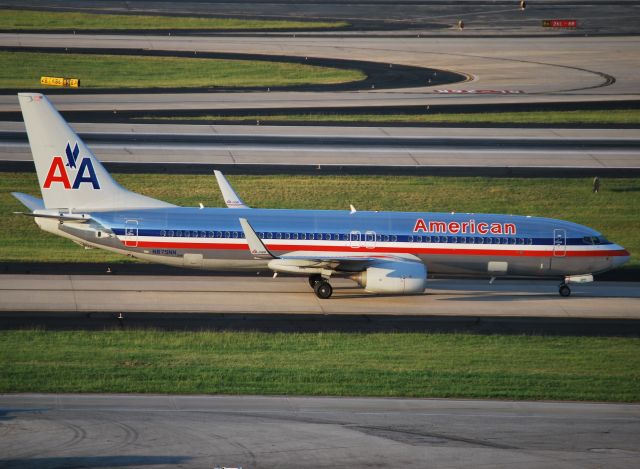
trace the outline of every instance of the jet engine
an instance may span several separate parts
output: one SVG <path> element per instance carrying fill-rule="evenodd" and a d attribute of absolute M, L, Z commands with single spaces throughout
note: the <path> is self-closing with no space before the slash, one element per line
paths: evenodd
<path fill-rule="evenodd" d="M 363 287 L 367 292 L 376 293 L 403 294 L 420 293 L 424 291 L 426 282 L 427 270 L 426 266 L 420 262 L 391 262 L 382 262 L 368 268 L 364 271 L 356 274 L 349 277 Z"/>

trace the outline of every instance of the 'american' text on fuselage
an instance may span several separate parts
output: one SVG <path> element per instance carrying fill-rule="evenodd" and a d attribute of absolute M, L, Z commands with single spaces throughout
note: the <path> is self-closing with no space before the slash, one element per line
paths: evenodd
<path fill-rule="evenodd" d="M 478 234 L 515 235 L 517 231 L 515 223 L 495 223 L 479 222 L 477 223 L 473 220 L 462 222 L 453 221 L 449 222 L 439 221 L 430 221 L 426 222 L 421 218 L 417 219 L 413 229 L 414 233 L 420 232 L 429 233 L 474 234 Z"/>

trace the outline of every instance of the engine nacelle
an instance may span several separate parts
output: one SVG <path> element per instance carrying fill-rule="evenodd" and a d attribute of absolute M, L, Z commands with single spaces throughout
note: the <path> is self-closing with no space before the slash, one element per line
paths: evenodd
<path fill-rule="evenodd" d="M 423 263 L 419 262 L 391 262 L 382 262 L 350 277 L 368 292 L 375 293 L 405 294 L 420 293 L 424 291 L 426 285 L 427 269 Z"/>

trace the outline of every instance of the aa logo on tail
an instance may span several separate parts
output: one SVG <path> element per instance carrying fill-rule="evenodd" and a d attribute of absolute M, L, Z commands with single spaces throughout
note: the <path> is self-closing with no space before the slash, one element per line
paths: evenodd
<path fill-rule="evenodd" d="M 82 183 L 90 183 L 94 189 L 101 189 L 91 160 L 89 157 L 82 158 L 78 168 L 77 165 L 79 154 L 79 148 L 76 141 L 73 150 L 68 142 L 65 150 L 67 161 L 66 166 L 62 156 L 54 156 L 51 163 L 48 173 L 43 186 L 44 189 L 49 189 L 55 183 L 61 183 L 64 189 L 78 189 Z M 73 179 L 73 183 L 70 183 L 71 179 Z"/>

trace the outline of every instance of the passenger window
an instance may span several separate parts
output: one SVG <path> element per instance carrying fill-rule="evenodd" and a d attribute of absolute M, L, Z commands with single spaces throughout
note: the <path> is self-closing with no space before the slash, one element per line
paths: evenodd
<path fill-rule="evenodd" d="M 183 234 L 181 230 L 177 230 L 179 231 L 176 231 L 176 236 L 178 237 L 182 237 L 182 233 Z"/>
<path fill-rule="evenodd" d="M 289 232 L 288 232 L 284 234 L 284 239 L 288 239 L 286 240 L 290 239 L 291 236 Z"/>
<path fill-rule="evenodd" d="M 408 242 L 414 242 L 414 238 L 413 236 L 409 236 L 408 238 Z"/>
<path fill-rule="evenodd" d="M 291 239 L 292 238 L 293 240 L 297 240 L 298 238 L 298 233 L 292 233 Z"/>
<path fill-rule="evenodd" d="M 396 235 L 392 235 L 391 237 L 391 241 L 394 242 L 398 241 L 397 240 L 397 236 Z"/>
<path fill-rule="evenodd" d="M 514 238 L 510 238 L 509 240 L 509 244 L 516 244 L 516 239 Z"/>
<path fill-rule="evenodd" d="M 300 239 L 302 240 L 306 240 L 306 233 L 300 233 Z"/>
<path fill-rule="evenodd" d="M 282 234 L 281 232 L 277 232 L 276 235 L 276 239 L 282 239 Z"/>
<path fill-rule="evenodd" d="M 238 232 L 234 231 L 232 235 L 233 235 L 233 238 L 238 238 Z"/>
<path fill-rule="evenodd" d="M 174 231 L 173 230 L 169 230 L 168 232 L 168 236 L 171 237 L 175 236 L 174 235 Z"/>
<path fill-rule="evenodd" d="M 389 241 L 389 236 L 387 235 L 383 235 L 383 241 Z"/>
<path fill-rule="evenodd" d="M 166 236 L 166 231 L 164 230 L 161 231 L 161 236 L 164 237 Z"/>
<path fill-rule="evenodd" d="M 527 238 L 527 243 L 528 245 L 532 245 L 533 243 L 533 242 L 532 238 Z"/>
<path fill-rule="evenodd" d="M 435 243 L 439 243 L 440 241 L 440 240 L 439 236 L 434 236 L 433 235 L 432 240 Z"/>

